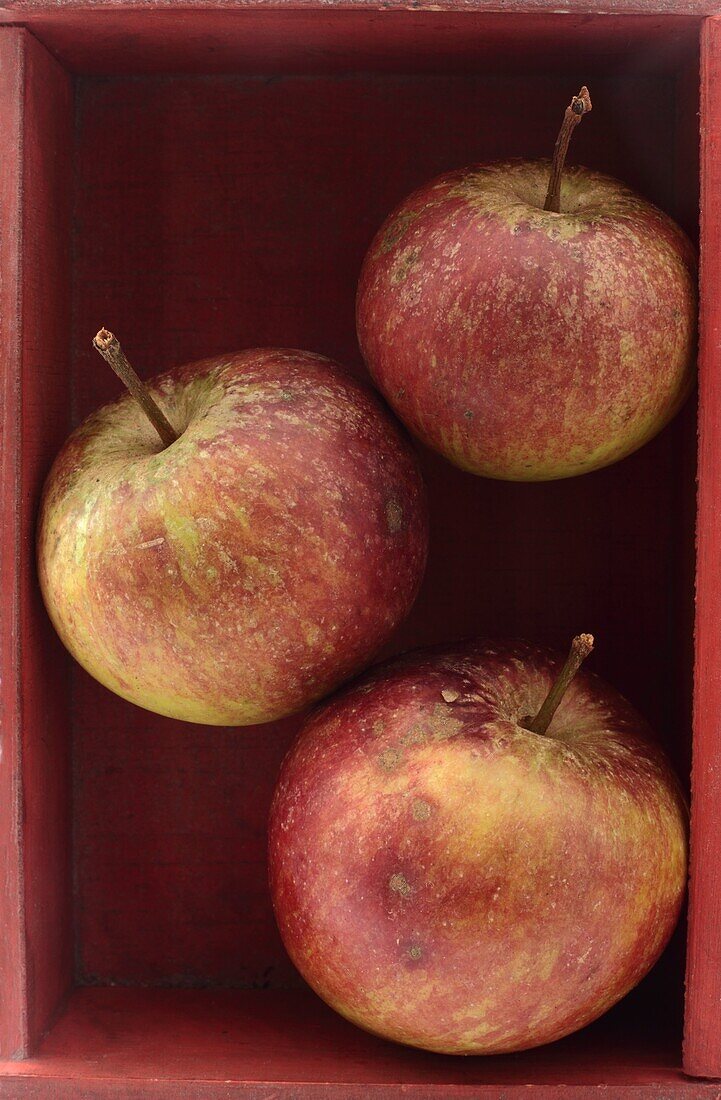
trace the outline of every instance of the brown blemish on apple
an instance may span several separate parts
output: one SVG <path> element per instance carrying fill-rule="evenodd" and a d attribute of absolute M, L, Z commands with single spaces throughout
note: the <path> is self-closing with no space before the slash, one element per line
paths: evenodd
<path fill-rule="evenodd" d="M 386 254 L 393 249 L 408 228 L 418 216 L 419 212 L 413 211 L 405 211 L 398 216 L 388 227 L 385 232 L 379 246 L 379 251 L 381 255 Z"/>
<path fill-rule="evenodd" d="M 439 703 L 434 706 L 432 714 L 431 734 L 434 740 L 444 740 L 455 736 L 463 730 L 463 722 L 450 714 L 444 704 Z"/>
<path fill-rule="evenodd" d="M 422 956 L 422 951 L 421 947 L 414 943 L 408 950 L 408 954 L 412 960 L 419 960 Z"/>
<path fill-rule="evenodd" d="M 411 812 L 414 819 L 418 821 L 425 821 L 430 818 L 432 810 L 431 805 L 425 800 L 417 797 L 413 802 L 411 808 Z"/>
<path fill-rule="evenodd" d="M 389 882 L 389 887 L 393 892 L 398 893 L 402 898 L 407 898 L 412 894 L 412 889 L 405 876 L 401 873 L 396 873 L 391 876 Z"/>
<path fill-rule="evenodd" d="M 401 753 L 394 749 L 388 749 L 381 754 L 378 759 L 378 762 L 382 769 L 386 771 L 391 771 L 397 767 L 402 758 Z"/>
<path fill-rule="evenodd" d="M 445 702 L 449 704 L 455 702 L 460 698 L 460 694 L 457 690 L 453 689 L 441 689 L 441 695 Z"/>
<path fill-rule="evenodd" d="M 403 509 L 396 500 L 389 500 L 386 505 L 386 518 L 388 529 L 391 534 L 396 534 L 402 530 L 404 517 Z"/>
<path fill-rule="evenodd" d="M 413 726 L 401 739 L 401 744 L 405 746 L 410 746 L 419 745 L 428 742 L 429 736 L 427 732 L 419 726 Z"/>
<path fill-rule="evenodd" d="M 421 251 L 419 247 L 413 247 L 405 250 L 399 254 L 395 262 L 390 278 L 391 283 L 395 285 L 406 280 L 419 258 Z"/>

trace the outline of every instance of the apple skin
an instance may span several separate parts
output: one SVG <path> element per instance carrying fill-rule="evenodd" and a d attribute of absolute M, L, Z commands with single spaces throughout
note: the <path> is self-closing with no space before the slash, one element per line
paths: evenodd
<path fill-rule="evenodd" d="M 686 880 L 686 814 L 678 783 L 642 717 L 623 698 L 594 675 L 582 671 L 570 687 L 545 736 L 527 732 L 517 721 L 537 711 L 563 660 L 557 654 L 522 643 L 470 643 L 455 649 L 414 654 L 374 671 L 311 715 L 284 762 L 271 812 L 269 846 L 271 891 L 280 932 L 292 960 L 313 989 L 333 1008 L 359 1026 L 384 1037 L 440 1053 L 485 1054 L 525 1049 L 562 1037 L 595 1019 L 631 989 L 656 961 L 677 922 Z"/>
<path fill-rule="evenodd" d="M 116 694 L 160 714 L 199 723 L 242 725 L 270 721 L 305 707 L 365 665 L 412 606 L 423 575 L 427 548 L 427 518 L 424 488 L 410 444 L 373 392 L 326 358 L 302 351 L 259 349 L 184 366 L 153 379 L 148 388 L 181 436 L 166 450 L 136 403 L 127 395 L 95 412 L 69 438 L 55 461 L 44 490 L 38 536 L 39 578 L 48 612 L 64 644 L 87 671 Z"/>
<path fill-rule="evenodd" d="M 395 210 L 378 232 L 363 263 L 357 298 L 357 326 L 362 353 L 379 388 L 410 430 L 461 468 L 491 478 L 526 481 L 551 480 L 589 472 L 624 458 L 654 436 L 678 411 L 693 383 L 696 305 L 696 259 L 691 243 L 669 217 L 616 180 L 580 167 L 565 169 L 560 214 L 542 210 L 549 173 L 549 162 L 520 162 L 483 165 L 447 174 L 416 191 Z"/>

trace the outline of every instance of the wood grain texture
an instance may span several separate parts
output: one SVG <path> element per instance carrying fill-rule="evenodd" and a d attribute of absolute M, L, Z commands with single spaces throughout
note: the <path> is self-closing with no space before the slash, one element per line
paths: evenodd
<path fill-rule="evenodd" d="M 0 35 L 0 101 L 3 107 L 3 125 L 0 131 L 0 202 L 3 230 L 0 239 L 0 343 L 3 359 L 0 404 L 0 520 L 2 535 L 0 542 L 0 685 L 0 731 L 3 739 L 0 763 L 0 925 L 4 933 L 0 936 L 0 1049 L 5 1057 L 19 1057 L 27 1047 L 26 966 L 21 821 L 22 817 L 21 750 L 21 704 L 18 666 L 20 625 L 19 593 L 20 581 L 20 373 L 22 336 L 21 262 L 22 230 L 22 117 L 24 74 L 23 32 L 4 30 Z"/>
<path fill-rule="evenodd" d="M 695 677 L 690 898 L 684 1064 L 688 1073 L 703 1076 L 721 1076 L 721 835 L 721 740 L 719 736 L 721 703 L 721 510 L 718 499 L 721 476 L 721 252 L 718 244 L 721 233 L 721 21 L 713 19 L 705 25 L 702 47 L 701 137 L 702 145 L 701 192 L 701 234 L 702 244 L 699 370 L 699 427 L 696 616 L 696 673 Z"/>
<path fill-rule="evenodd" d="M 307 990 L 294 991 L 216 992 L 179 990 L 79 989 L 36 1057 L 18 1065 L 0 1065 L 0 1098 L 43 1097 L 171 1097 L 186 1100 L 203 1097 L 303 1098 L 342 1097 L 347 1100 L 364 1096 L 471 1097 L 533 1096 L 544 1099 L 560 1095 L 578 1100 L 592 1097 L 719 1098 L 721 1085 L 687 1081 L 677 1066 L 663 1026 L 632 1031 L 604 1020 L 568 1039 L 524 1054 L 478 1058 L 433 1055 L 380 1040 L 347 1023 Z M 61 1092 L 63 1080 L 71 1083 L 75 1091 Z"/>
<path fill-rule="evenodd" d="M 28 984 L 28 1038 L 31 1049 L 48 1024 L 71 982 L 73 959 L 71 913 L 69 660 L 47 619 L 39 593 L 34 564 L 35 521 L 42 485 L 51 460 L 68 431 L 70 419 L 70 261 L 73 107 L 71 80 L 66 72 L 32 36 L 26 33 L 24 39 L 26 63 L 24 107 L 23 174 L 21 444 L 21 529 L 20 566 L 22 735 L 23 749 L 25 910 Z"/>
<path fill-rule="evenodd" d="M 69 288 L 68 284 L 71 96 L 68 76 L 36 41 L 24 31 L 4 28 L 0 39 L 2 79 L 12 86 L 4 89 L 3 176 L 3 269 L 3 476 L 3 767 L 9 770 L 2 812 L 13 817 L 3 822 L 5 889 L 2 893 L 3 948 L 10 953 L 3 967 L 3 1045 L 8 1053 L 24 1053 L 44 1030 L 70 983 L 72 956 L 70 920 L 69 799 L 69 732 L 67 686 L 67 661 L 47 622 L 37 590 L 33 555 L 35 511 L 48 460 L 68 429 Z"/>
<path fill-rule="evenodd" d="M 557 1085 L 520 1084 L 471 1086 L 442 1084 L 363 1084 L 339 1082 L 315 1083 L 298 1082 L 260 1083 L 253 1081 L 214 1082 L 205 1080 L 181 1081 L 155 1079 L 27 1077 L 10 1076 L 0 1079 L 0 1100 L 142 1100 L 282 1100 L 399 1100 L 408 1096 L 416 1100 L 511 1100 L 559 1100 L 607 1100 L 611 1094 L 615 1100 L 717 1100 L 721 1094 L 715 1084 L 695 1082 L 678 1078 L 671 1084 L 594 1085 L 564 1085 L 561 1093 Z"/>
<path fill-rule="evenodd" d="M 281 10 L 257 6 L 195 8 L 187 9 L 122 6 L 90 11 L 56 6 L 34 9 L 21 18 L 65 65 L 77 72 L 101 75 L 117 74 L 244 73 L 264 74 L 378 72 L 478 73 L 503 72 L 509 53 L 514 65 L 527 71 L 566 71 L 569 57 L 575 58 L 589 81 L 597 71 L 634 67 L 639 71 L 672 73 L 699 34 L 698 16 L 600 16 L 574 11 L 561 17 L 540 11 L 523 14 L 464 9 L 404 11 L 393 6 L 381 8 L 322 4 L 310 8 L 286 6 Z"/>
<path fill-rule="evenodd" d="M 568 0 L 564 8 L 550 0 L 439 0 L 184 0 L 179 4 L 172 0 L 4 0 L 0 12 L 7 20 L 23 20 L 44 12 L 98 14 L 123 8 L 132 13 L 145 13 L 169 8 L 180 12 L 203 12 L 216 10 L 277 9 L 318 11 L 339 10 L 400 10 L 417 12 L 427 10 L 456 11 L 485 11 L 504 14 L 541 12 L 622 15 L 634 14 L 689 15 L 707 16 L 719 13 L 719 0 Z"/>

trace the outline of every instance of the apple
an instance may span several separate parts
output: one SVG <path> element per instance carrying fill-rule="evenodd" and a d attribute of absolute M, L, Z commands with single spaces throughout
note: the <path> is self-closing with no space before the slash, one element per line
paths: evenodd
<path fill-rule="evenodd" d="M 591 107 L 585 87 L 567 110 L 553 162 L 508 161 L 452 171 L 421 187 L 393 212 L 377 234 L 363 263 L 357 298 L 357 324 L 360 347 L 373 377 L 395 411 L 412 432 L 461 468 L 486 477 L 522 481 L 550 480 L 586 473 L 624 458 L 654 436 L 679 410 L 693 383 L 696 305 L 696 258 L 691 242 L 670 218 L 617 180 L 582 167 L 562 169 L 571 129 Z"/>
<path fill-rule="evenodd" d="M 673 771 L 642 717 L 617 692 L 586 671 L 570 682 L 593 639 L 580 635 L 560 673 L 558 655 L 530 644 L 478 642 L 413 654 L 379 668 L 331 700 L 309 718 L 283 764 L 271 812 L 269 844 L 271 890 L 279 928 L 290 957 L 309 984 L 331 1006 L 355 1024 L 386 1038 L 440 1053 L 483 1054 L 521 1050 L 557 1039 L 596 1019 L 644 976 L 665 946 L 677 920 L 685 888 L 687 853 L 685 805 Z"/>
<path fill-rule="evenodd" d="M 365 665 L 411 607 L 423 574 L 427 545 L 427 517 L 423 484 L 409 442 L 373 392 L 328 359 L 301 350 L 252 349 L 179 367 L 144 385 L 127 362 L 115 337 L 103 329 L 94 342 L 132 392 L 92 414 L 65 443 L 48 476 L 41 508 L 37 549 L 40 584 L 50 617 L 68 650 L 93 677 L 125 699 L 161 714 L 198 723 L 237 725 L 265 722 L 300 710 Z"/>

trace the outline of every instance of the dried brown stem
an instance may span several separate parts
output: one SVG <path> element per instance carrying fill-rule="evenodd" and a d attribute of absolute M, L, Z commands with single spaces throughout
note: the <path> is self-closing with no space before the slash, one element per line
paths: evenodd
<path fill-rule="evenodd" d="M 563 666 L 542 705 L 535 717 L 528 717 L 521 722 L 522 726 L 531 732 L 539 734 L 546 734 L 552 719 L 567 689 L 586 657 L 592 652 L 594 645 L 594 637 L 589 634 L 581 634 L 573 639 L 568 656 Z"/>
<path fill-rule="evenodd" d="M 560 213 L 560 196 L 561 180 L 570 141 L 573 131 L 584 115 L 593 110 L 588 88 L 584 85 L 578 94 L 572 98 L 571 103 L 566 109 L 554 150 L 548 187 L 543 210 Z"/>
<path fill-rule="evenodd" d="M 178 434 L 172 426 L 163 412 L 151 396 L 147 388 L 128 361 L 116 337 L 103 327 L 93 339 L 93 346 L 108 363 L 123 382 L 133 397 L 137 401 L 159 435 L 164 447 L 168 447 L 179 438 Z"/>

